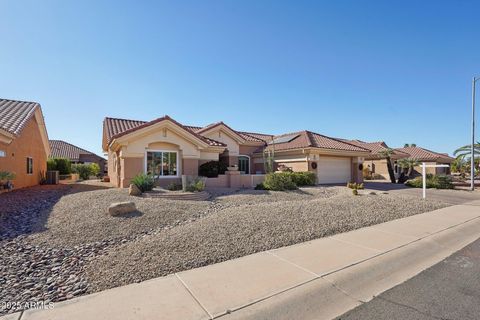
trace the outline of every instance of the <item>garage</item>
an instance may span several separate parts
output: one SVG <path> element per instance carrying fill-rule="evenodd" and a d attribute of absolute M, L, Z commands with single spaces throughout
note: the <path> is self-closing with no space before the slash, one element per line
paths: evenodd
<path fill-rule="evenodd" d="M 351 181 L 351 158 L 345 157 L 320 157 L 317 170 L 318 182 L 319 184 L 323 184 L 346 183 Z"/>

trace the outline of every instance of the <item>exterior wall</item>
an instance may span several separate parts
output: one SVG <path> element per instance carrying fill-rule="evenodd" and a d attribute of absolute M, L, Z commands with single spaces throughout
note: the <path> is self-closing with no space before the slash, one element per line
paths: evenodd
<path fill-rule="evenodd" d="M 182 174 L 192 176 L 198 176 L 199 159 L 182 159 L 182 165 L 183 171 L 182 169 Z"/>
<path fill-rule="evenodd" d="M 116 156 L 113 151 L 109 150 L 108 153 L 108 159 L 107 163 L 108 175 L 109 178 L 111 183 L 115 186 L 119 187 L 120 179 L 119 181 L 120 177 L 119 172 L 116 167 L 120 163 L 116 160 Z"/>
<path fill-rule="evenodd" d="M 224 131 L 219 129 L 220 130 L 213 131 L 206 134 L 205 137 L 210 138 L 212 139 L 226 144 L 230 156 L 238 156 L 239 154 L 239 143 L 228 135 Z"/>
<path fill-rule="evenodd" d="M 12 181 L 15 188 L 21 188 L 39 184 L 41 172 L 46 172 L 46 163 L 48 155 L 47 155 L 44 144 L 41 137 L 41 133 L 35 116 L 31 118 L 31 119 L 22 131 L 20 136 L 16 138 L 9 144 L 7 144 L 0 142 L 0 150 L 5 151 L 7 157 L 0 157 L 0 171 L 5 171 L 14 172 L 16 175 L 16 179 Z M 33 158 L 33 174 L 27 174 L 27 157 Z"/>
<path fill-rule="evenodd" d="M 282 162 L 281 160 L 277 160 L 279 161 L 276 161 L 277 166 L 281 166 L 283 165 L 291 169 L 292 171 L 297 172 L 301 172 L 308 171 L 308 161 L 304 160 L 305 161 L 287 162 Z"/>
<path fill-rule="evenodd" d="M 413 174 L 416 175 L 422 175 L 422 166 L 420 165 L 414 167 L 414 171 Z M 427 167 L 426 170 L 426 174 L 431 174 L 435 175 L 437 171 L 435 167 Z M 435 165 L 438 163 L 434 162 L 426 162 L 427 165 Z"/>
<path fill-rule="evenodd" d="M 388 180 L 390 179 L 388 171 L 387 160 L 385 159 L 380 159 L 376 160 L 365 160 L 364 163 L 364 167 L 371 169 L 369 170 L 384 177 L 384 179 Z M 393 168 L 393 163 L 392 166 Z"/>
<path fill-rule="evenodd" d="M 126 158 L 121 158 L 120 163 L 121 163 L 120 184 L 121 187 L 128 187 L 132 178 L 138 174 L 144 172 L 144 158 L 136 157 L 130 157 Z"/>

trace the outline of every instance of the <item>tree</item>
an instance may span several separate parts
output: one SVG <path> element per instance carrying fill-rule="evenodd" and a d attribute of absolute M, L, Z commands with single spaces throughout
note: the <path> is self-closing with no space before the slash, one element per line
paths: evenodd
<path fill-rule="evenodd" d="M 454 151 L 454 156 L 462 162 L 466 166 L 470 166 L 471 156 L 471 145 L 466 145 L 459 148 Z M 480 153 L 480 143 L 478 140 L 477 142 L 474 146 L 475 158 L 474 162 L 475 166 L 475 171 L 477 171 L 480 169 L 479 165 Z"/>
<path fill-rule="evenodd" d="M 405 148 L 410 147 L 416 147 L 416 145 L 417 144 L 413 143 L 410 144 L 407 143 L 405 144 L 404 145 Z"/>
<path fill-rule="evenodd" d="M 394 153 L 393 149 L 389 148 L 379 152 L 379 153 L 381 156 L 386 158 L 387 163 L 387 167 L 390 179 L 392 183 L 396 183 L 396 179 L 395 177 L 391 159 L 392 154 Z"/>
<path fill-rule="evenodd" d="M 410 158 L 405 158 L 397 161 L 398 165 L 403 169 L 407 169 L 407 176 L 410 177 L 413 171 L 414 167 L 419 165 L 419 163 L 417 160 Z"/>

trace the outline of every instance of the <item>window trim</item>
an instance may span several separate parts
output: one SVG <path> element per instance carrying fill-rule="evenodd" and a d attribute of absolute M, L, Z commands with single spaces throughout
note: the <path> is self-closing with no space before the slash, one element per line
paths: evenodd
<path fill-rule="evenodd" d="M 0 158 L 3 158 L 7 156 L 7 152 L 5 150 L 1 149 L 0 150 Z"/>
<path fill-rule="evenodd" d="M 244 157 L 248 158 L 248 166 L 249 172 L 247 173 L 242 173 L 247 175 L 250 174 L 251 170 L 251 157 L 247 155 L 239 154 L 241 155 L 238 155 L 237 161 L 241 160 L 240 159 L 240 157 Z M 240 167 L 238 169 L 240 172 Z"/>
<path fill-rule="evenodd" d="M 27 163 L 26 174 L 29 175 L 33 175 L 33 157 L 28 156 L 26 157 Z M 29 172 L 29 160 L 31 160 L 31 167 L 30 165 L 31 172 Z"/>
<path fill-rule="evenodd" d="M 145 150 L 144 159 L 144 173 L 147 174 L 147 156 L 148 152 L 163 152 L 176 153 L 176 166 L 177 170 L 176 175 L 166 175 L 168 176 L 162 175 L 157 176 L 154 178 L 162 179 L 175 178 L 179 178 L 180 176 L 179 157 L 179 151 L 173 150 L 163 150 L 151 149 L 147 149 Z"/>

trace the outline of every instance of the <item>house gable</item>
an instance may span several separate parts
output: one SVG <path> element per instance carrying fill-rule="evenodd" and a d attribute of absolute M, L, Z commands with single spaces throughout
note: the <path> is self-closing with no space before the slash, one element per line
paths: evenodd
<path fill-rule="evenodd" d="M 200 158 L 201 152 L 210 152 L 219 153 L 223 152 L 225 146 L 212 146 L 189 131 L 178 125 L 167 118 L 152 125 L 144 127 L 113 139 L 109 147 L 115 150 L 121 150 L 121 157 L 143 157 L 146 149 L 151 149 L 156 148 L 155 145 L 162 144 L 167 144 L 173 146 L 177 146 L 178 150 L 182 151 L 183 157 L 190 158 Z"/>

